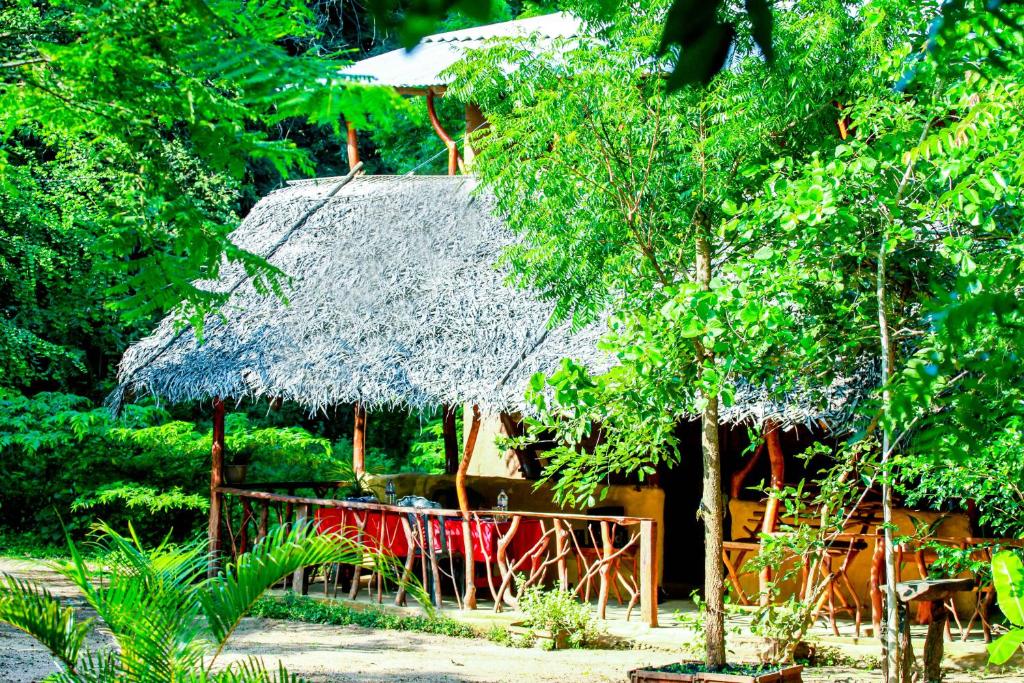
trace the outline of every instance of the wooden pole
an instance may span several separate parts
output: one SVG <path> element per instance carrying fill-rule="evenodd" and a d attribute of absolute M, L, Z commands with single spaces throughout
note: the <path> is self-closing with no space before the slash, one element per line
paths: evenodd
<path fill-rule="evenodd" d="M 356 129 L 351 123 L 346 122 L 347 132 L 347 156 L 350 172 L 356 168 L 360 161 L 358 147 L 358 141 Z"/>
<path fill-rule="evenodd" d="M 208 541 L 209 553 L 207 574 L 211 579 L 217 574 L 219 566 L 219 558 L 221 547 L 221 537 L 220 532 L 222 508 L 222 496 L 219 491 L 223 481 L 224 446 L 225 440 L 225 407 L 223 402 L 219 397 L 214 399 L 211 458 L 210 503 L 208 534 Z"/>
<path fill-rule="evenodd" d="M 639 579 L 640 587 L 640 603 L 642 620 L 650 627 L 658 627 L 657 591 L 658 579 L 657 534 L 657 523 L 653 520 L 642 520 L 640 524 L 640 575 Z"/>
<path fill-rule="evenodd" d="M 455 141 L 447 131 L 443 127 L 436 113 L 434 102 L 435 94 L 434 89 L 428 89 L 426 96 L 428 115 L 431 124 L 439 138 L 444 142 L 448 149 L 448 175 L 456 175 L 458 171 L 459 161 L 459 157 L 457 147 Z"/>
<path fill-rule="evenodd" d="M 480 427 L 481 418 L 478 405 L 474 405 L 472 419 L 465 443 L 463 455 L 458 468 L 455 484 L 462 520 L 465 561 L 465 591 L 463 603 L 466 609 L 476 609 L 475 569 L 470 523 L 471 515 L 466 487 L 466 480 L 469 466 L 475 447 Z"/>
<path fill-rule="evenodd" d="M 293 573 L 292 590 L 301 595 L 308 595 L 308 582 L 307 578 L 306 567 L 300 567 Z M 297 506 L 296 510 L 295 525 L 296 528 L 301 528 L 305 526 L 310 518 L 310 505 L 304 503 Z"/>
<path fill-rule="evenodd" d="M 780 502 L 777 492 L 781 491 L 784 481 L 784 456 L 780 445 L 778 425 L 770 421 L 764 425 L 764 437 L 768 451 L 771 470 L 770 490 L 762 526 L 762 534 L 772 534 L 777 529 Z M 769 585 L 772 579 L 772 569 L 766 566 L 759 572 L 759 600 L 761 605 L 767 605 L 769 601 Z"/>
<path fill-rule="evenodd" d="M 361 476 L 365 471 L 366 412 L 364 406 L 360 403 L 355 403 L 354 408 L 353 460 L 353 471 L 357 476 Z"/>
<path fill-rule="evenodd" d="M 445 458 L 445 470 L 446 474 L 455 474 L 459 466 L 459 451 L 457 435 L 456 412 L 457 408 L 452 406 L 442 406 L 442 430 Z"/>
<path fill-rule="evenodd" d="M 746 479 L 760 460 L 765 450 L 765 442 L 763 441 L 757 445 L 753 454 L 747 460 L 743 467 L 732 475 L 730 486 L 730 497 L 737 500 L 740 496 Z"/>

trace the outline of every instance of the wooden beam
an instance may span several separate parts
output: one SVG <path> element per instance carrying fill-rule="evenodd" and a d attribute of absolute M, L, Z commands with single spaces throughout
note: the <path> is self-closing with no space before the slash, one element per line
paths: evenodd
<path fill-rule="evenodd" d="M 356 129 L 350 122 L 346 122 L 347 134 L 347 156 L 350 172 L 354 170 L 360 161 L 358 147 L 358 141 Z"/>
<path fill-rule="evenodd" d="M 429 120 L 438 137 L 444 142 L 448 149 L 448 175 L 456 175 L 459 167 L 460 161 L 457 148 L 455 141 L 449 133 L 443 127 L 436 113 L 434 103 L 435 91 L 431 89 L 427 91 L 426 100 Z"/>
<path fill-rule="evenodd" d="M 224 449 L 225 439 L 225 407 L 223 402 L 219 397 L 214 399 L 211 457 L 210 502 L 208 530 L 208 545 L 209 553 L 207 575 L 211 578 L 217 574 L 219 566 L 219 557 L 221 549 L 221 537 L 220 533 L 223 496 L 219 489 L 223 482 Z"/>
<path fill-rule="evenodd" d="M 765 448 L 765 443 L 763 439 L 756 447 L 754 452 L 748 459 L 743 468 L 734 473 L 730 482 L 730 497 L 734 499 L 738 499 L 743 489 L 743 485 L 751 472 L 758 463 L 764 452 Z"/>
<path fill-rule="evenodd" d="M 297 568 L 293 575 L 292 586 L 292 590 L 299 595 L 308 595 L 308 579 L 306 566 Z M 295 523 L 295 528 L 303 528 L 308 522 L 310 518 L 310 505 L 306 504 L 301 504 L 296 507 Z"/>
<path fill-rule="evenodd" d="M 657 593 L 658 583 L 657 522 L 653 520 L 642 520 L 640 524 L 640 550 L 639 581 L 641 616 L 643 621 L 650 627 L 658 627 Z"/>
<path fill-rule="evenodd" d="M 459 448 L 457 436 L 457 417 L 456 413 L 457 407 L 453 406 L 442 406 L 442 433 L 444 446 L 445 460 L 445 470 L 446 474 L 455 474 L 459 466 Z"/>
<path fill-rule="evenodd" d="M 769 456 L 769 460 L 771 469 L 770 490 L 762 526 L 762 533 L 771 534 L 776 530 L 778 523 L 780 501 L 777 492 L 782 490 L 784 482 L 784 457 L 779 438 L 779 430 L 778 425 L 770 421 L 764 425 L 764 438 Z M 772 572 L 770 567 L 764 567 L 759 574 L 759 583 L 760 603 L 765 606 L 769 600 L 769 584 L 772 579 Z"/>
<path fill-rule="evenodd" d="M 457 495 L 462 519 L 462 526 L 464 546 L 465 570 L 465 590 L 463 604 L 466 609 L 476 609 L 475 567 L 470 522 L 471 512 L 469 508 L 468 495 L 466 489 L 466 481 L 468 470 L 475 448 L 479 432 L 481 419 L 479 407 L 473 404 L 473 412 L 471 424 L 467 435 L 462 458 L 459 464 L 455 482 Z"/>
<path fill-rule="evenodd" d="M 353 470 L 356 475 L 362 475 L 365 471 L 366 414 L 365 407 L 360 403 L 355 403 L 354 408 L 353 460 Z"/>

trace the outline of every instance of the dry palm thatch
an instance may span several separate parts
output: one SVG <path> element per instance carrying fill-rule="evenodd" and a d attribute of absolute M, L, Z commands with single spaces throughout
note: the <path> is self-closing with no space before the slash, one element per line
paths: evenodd
<path fill-rule="evenodd" d="M 494 212 L 489 195 L 476 192 L 473 178 L 442 176 L 363 176 L 297 182 L 262 199 L 231 238 L 238 246 L 263 256 L 289 277 L 285 301 L 254 286 L 240 266 L 227 266 L 209 289 L 230 294 L 218 314 L 206 320 L 201 343 L 192 329 L 182 329 L 169 316 L 152 335 L 128 349 L 121 361 L 119 387 L 110 399 L 116 410 L 127 394 L 152 394 L 172 402 L 211 398 L 282 398 L 318 411 L 338 404 L 360 402 L 370 409 L 399 407 L 429 411 L 441 405 L 478 404 L 484 412 L 522 411 L 526 384 L 533 373 L 553 371 L 562 358 L 571 358 L 600 373 L 614 362 L 597 348 L 601 324 L 574 331 L 566 324 L 549 327 L 553 306 L 536 292 L 514 288 L 493 264 L 514 238 Z M 801 387 L 782 394 L 739 381 L 734 404 L 721 410 L 722 422 L 843 423 L 872 383 L 863 377 L 837 380 L 825 387 Z"/>
<path fill-rule="evenodd" d="M 239 267 L 226 267 L 209 289 L 223 292 L 240 282 L 218 313 L 206 321 L 201 344 L 193 330 L 180 331 L 171 317 L 161 322 L 154 334 L 129 348 L 120 363 L 120 385 L 110 402 L 118 407 L 126 392 L 154 395 L 175 402 L 219 396 L 239 399 L 265 397 L 296 401 L 314 412 L 341 403 L 361 402 L 369 408 L 404 407 L 419 410 L 471 402 L 488 411 L 520 409 L 526 383 L 533 372 L 553 370 L 564 356 L 600 370 L 610 362 L 595 346 L 600 332 L 595 326 L 574 333 L 565 325 L 547 329 L 553 305 L 505 283 L 505 275 L 493 266 L 498 255 L 513 240 L 484 194 L 473 194 L 474 180 L 462 176 L 364 176 L 355 178 L 330 198 L 340 179 L 299 182 L 271 194 L 258 203 L 231 239 L 239 246 L 262 256 L 291 278 L 284 302 L 272 293 L 260 293 Z"/>

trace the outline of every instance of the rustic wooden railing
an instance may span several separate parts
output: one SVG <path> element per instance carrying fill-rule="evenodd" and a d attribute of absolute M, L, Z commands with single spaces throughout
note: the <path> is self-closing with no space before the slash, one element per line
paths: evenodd
<path fill-rule="evenodd" d="M 656 522 L 650 518 L 514 511 L 474 511 L 465 516 L 458 510 L 418 508 L 332 499 L 324 497 L 338 482 L 296 482 L 285 484 L 260 484 L 261 488 L 288 490 L 287 495 L 256 489 L 256 485 L 216 487 L 220 534 L 217 546 L 233 556 L 245 551 L 274 525 L 299 524 L 315 520 L 322 532 L 339 533 L 396 556 L 403 563 L 395 597 L 396 604 L 405 604 L 404 587 L 419 561 L 423 584 L 440 588 L 447 578 L 459 607 L 473 610 L 479 582 L 493 601 L 495 611 L 515 606 L 526 587 L 553 584 L 589 603 L 595 582 L 598 617 L 606 618 L 608 601 L 613 595 L 619 603 L 627 605 L 627 620 L 638 604 L 644 624 L 658 626 L 657 595 L 658 560 Z M 291 585 L 298 592 L 308 592 L 307 572 L 296 572 Z M 359 574 L 362 568 L 357 566 L 349 597 L 355 597 L 360 589 Z M 293 495 L 299 489 L 315 490 L 317 497 Z M 441 590 L 433 590 L 433 598 L 440 606 Z M 377 577 L 378 597 L 380 601 L 382 577 Z"/>

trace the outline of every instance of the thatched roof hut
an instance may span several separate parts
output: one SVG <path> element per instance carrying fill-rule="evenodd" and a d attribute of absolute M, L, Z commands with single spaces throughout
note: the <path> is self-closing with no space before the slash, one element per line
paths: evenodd
<path fill-rule="evenodd" d="M 354 178 L 330 198 L 340 179 L 296 182 L 261 199 L 231 238 L 238 246 L 261 255 L 291 278 L 284 303 L 275 294 L 258 292 L 239 265 L 226 267 L 210 289 L 224 292 L 237 285 L 220 312 L 206 320 L 202 344 L 192 329 L 179 330 L 170 316 L 152 334 L 127 350 L 120 365 L 120 386 L 112 402 L 119 405 L 124 393 L 152 394 L 172 402 L 209 398 L 283 398 L 317 411 L 337 404 L 358 402 L 370 409 L 384 407 L 431 408 L 441 405 L 478 404 L 485 413 L 520 409 L 526 383 L 533 372 L 554 370 L 561 358 L 572 357 L 599 371 L 610 362 L 597 348 L 598 327 L 573 332 L 565 325 L 547 329 L 553 305 L 533 293 L 512 287 L 494 263 L 513 237 L 494 214 L 488 196 L 474 193 L 475 180 L 465 176 L 363 176 Z"/>
<path fill-rule="evenodd" d="M 181 329 L 171 316 L 162 321 L 154 333 L 128 349 L 120 365 L 120 385 L 110 401 L 118 407 L 126 394 L 151 394 L 172 402 L 213 398 L 277 398 L 294 401 L 314 412 L 339 404 L 358 403 L 371 410 L 383 407 L 430 410 L 442 405 L 478 404 L 484 413 L 522 411 L 526 384 L 533 373 L 553 371 L 563 357 L 573 358 L 600 372 L 614 361 L 597 348 L 601 324 L 574 331 L 565 323 L 548 329 L 553 305 L 535 292 L 514 288 L 494 263 L 515 238 L 494 213 L 489 195 L 475 191 L 476 182 L 468 176 L 358 176 L 343 184 L 339 178 L 296 182 L 261 199 L 231 238 L 238 246 L 261 255 L 289 277 L 285 302 L 274 294 L 258 291 L 239 265 L 227 266 L 209 289 L 231 293 L 225 305 L 205 322 L 202 343 L 191 328 Z M 723 423 L 842 424 L 873 383 L 867 373 L 821 386 L 801 387 L 781 397 L 761 387 L 739 382 L 734 404 L 721 410 Z"/>

